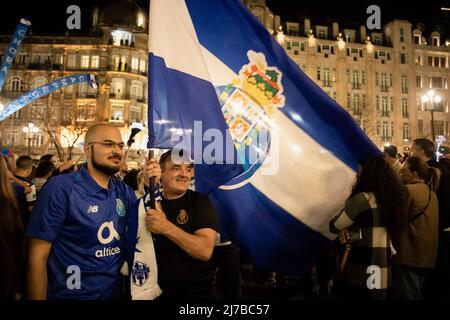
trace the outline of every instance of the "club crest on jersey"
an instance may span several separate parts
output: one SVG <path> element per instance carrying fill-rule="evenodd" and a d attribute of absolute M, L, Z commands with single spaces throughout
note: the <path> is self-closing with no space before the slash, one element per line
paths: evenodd
<path fill-rule="evenodd" d="M 123 203 L 120 199 L 116 199 L 116 211 L 119 216 L 120 217 L 124 217 L 126 213 L 125 207 Z"/>
<path fill-rule="evenodd" d="M 188 222 L 188 218 L 189 219 L 187 214 L 185 210 L 183 208 L 179 213 L 177 217 L 177 223 L 181 225 L 185 224 Z"/>
<path fill-rule="evenodd" d="M 146 264 L 138 261 L 137 261 L 133 263 L 132 272 L 132 280 L 133 284 L 138 286 L 140 287 L 144 285 L 147 280 L 148 279 L 150 270 Z"/>

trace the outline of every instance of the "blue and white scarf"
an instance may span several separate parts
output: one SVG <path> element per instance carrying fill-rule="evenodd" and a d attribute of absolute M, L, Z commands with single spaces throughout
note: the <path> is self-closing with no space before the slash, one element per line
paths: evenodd
<path fill-rule="evenodd" d="M 128 228 L 128 268 L 131 269 L 130 276 L 130 288 L 132 300 L 153 300 L 163 293 L 157 282 L 158 278 L 157 265 L 153 240 L 152 233 L 147 230 L 145 220 L 147 211 L 150 207 L 150 194 L 148 193 L 138 201 L 136 206 L 132 210 L 138 213 L 131 216 Z M 161 200 L 159 188 L 155 192 L 156 202 Z"/>

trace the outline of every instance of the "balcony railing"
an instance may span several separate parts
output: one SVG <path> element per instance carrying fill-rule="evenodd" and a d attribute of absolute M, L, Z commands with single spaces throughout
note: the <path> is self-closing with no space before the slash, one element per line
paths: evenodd
<path fill-rule="evenodd" d="M 50 63 L 29 63 L 28 65 L 28 69 L 31 70 L 48 70 L 52 68 L 52 64 Z"/>
<path fill-rule="evenodd" d="M 108 65 L 108 71 L 121 72 L 125 72 L 147 76 L 147 71 L 142 71 L 135 69 L 133 69 L 126 64 L 124 65 L 122 65 L 121 64 L 120 69 L 118 65 Z"/>
<path fill-rule="evenodd" d="M 82 92 L 84 93 L 77 93 L 77 98 L 97 98 L 97 94 L 95 93 L 88 93 Z"/>
<path fill-rule="evenodd" d="M 130 95 L 128 94 L 122 94 L 110 93 L 109 97 L 110 99 L 125 100 L 130 100 Z"/>
<path fill-rule="evenodd" d="M 381 86 L 380 89 L 381 92 L 389 92 L 389 87 L 387 86 Z"/>

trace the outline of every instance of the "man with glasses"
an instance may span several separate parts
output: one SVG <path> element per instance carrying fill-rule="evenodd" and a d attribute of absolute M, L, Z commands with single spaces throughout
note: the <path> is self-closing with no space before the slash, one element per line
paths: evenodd
<path fill-rule="evenodd" d="M 101 123 L 90 127 L 86 134 L 84 150 L 88 162 L 78 171 L 52 178 L 43 188 L 33 213 L 27 233 L 31 238 L 28 283 L 28 294 L 30 299 L 114 299 L 119 297 L 121 284 L 120 270 L 125 258 L 125 234 L 132 206 L 136 200 L 133 190 L 113 176 L 119 171 L 121 162 L 124 155 L 123 149 L 125 145 L 118 129 L 108 124 Z M 146 181 L 153 175 L 159 180 L 161 170 L 154 160 L 150 160 L 145 169 Z"/>

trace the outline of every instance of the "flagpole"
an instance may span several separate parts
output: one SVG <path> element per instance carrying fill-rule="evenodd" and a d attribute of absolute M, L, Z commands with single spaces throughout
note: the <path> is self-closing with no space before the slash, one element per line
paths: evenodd
<path fill-rule="evenodd" d="M 153 209 L 157 208 L 156 207 L 156 199 L 155 194 L 156 188 L 155 177 L 153 176 L 151 177 L 150 178 L 150 207 Z M 150 150 L 149 148 L 149 153 L 148 158 L 150 162 L 150 159 L 154 158 L 154 153 L 155 153 L 153 148 L 151 148 Z"/>

